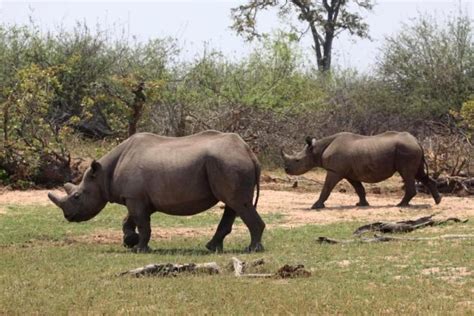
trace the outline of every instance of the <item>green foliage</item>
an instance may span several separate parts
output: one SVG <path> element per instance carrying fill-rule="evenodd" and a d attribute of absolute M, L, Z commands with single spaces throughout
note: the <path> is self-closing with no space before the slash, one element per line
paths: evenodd
<path fill-rule="evenodd" d="M 63 137 L 71 131 L 65 126 L 61 128 L 52 123 L 48 118 L 51 104 L 56 92 L 62 88 L 56 76 L 57 68 L 53 67 L 43 68 L 35 64 L 29 66 L 18 70 L 14 79 L 16 84 L 8 92 L 8 98 L 2 106 L 1 120 L 2 124 L 0 129 L 3 139 L 0 155 L 0 164 L 13 177 L 12 181 L 33 181 L 39 176 L 38 171 L 53 161 L 63 164 L 67 169 L 67 158 L 68 154 L 63 143 Z M 20 186 L 24 186 L 23 182 Z"/>
<path fill-rule="evenodd" d="M 451 17 L 445 24 L 440 24 L 432 18 L 425 16 L 421 16 L 410 25 L 406 25 L 400 33 L 387 38 L 383 49 L 378 71 L 380 76 L 399 97 L 399 101 L 404 107 L 407 115 L 416 115 L 422 118 L 437 117 L 451 110 L 459 111 L 463 102 L 472 94 L 474 85 L 474 48 L 472 38 L 472 21 L 466 14 L 455 17 Z"/>
<path fill-rule="evenodd" d="M 288 32 L 281 31 L 262 35 L 250 55 L 237 59 L 229 58 L 218 51 L 206 48 L 194 61 L 182 61 L 178 40 L 170 38 L 154 39 L 144 42 L 135 42 L 100 29 L 92 31 L 84 24 L 79 23 L 70 31 L 59 30 L 44 34 L 34 23 L 24 27 L 0 25 L 0 69 L 1 143 L 0 166 L 12 181 L 40 182 L 54 174 L 57 182 L 67 179 L 69 152 L 82 154 L 81 145 L 72 140 L 77 132 L 97 140 L 109 137 L 112 141 L 87 152 L 96 159 L 115 144 L 137 131 L 150 131 L 165 135 L 180 136 L 209 129 L 240 133 L 256 152 L 279 163 L 276 144 L 288 145 L 305 135 L 326 135 L 344 130 L 371 135 L 388 129 L 407 130 L 417 133 L 419 120 L 435 121 L 450 113 L 458 113 L 472 127 L 470 97 L 474 92 L 474 55 L 471 20 L 461 14 L 442 25 L 424 16 L 387 39 L 375 73 L 360 74 L 350 69 L 336 69 L 325 73 L 317 72 L 299 46 L 300 35 L 294 27 Z M 285 4 L 275 1 L 249 1 L 233 12 L 245 21 L 234 16 L 234 22 L 247 24 L 254 29 L 255 16 L 245 14 L 281 5 L 279 13 L 285 20 L 295 16 L 315 26 L 317 34 L 345 31 L 361 36 L 367 36 L 365 22 L 349 11 L 349 2 L 331 1 L 332 5 L 340 2 L 340 14 L 331 31 L 323 14 L 329 9 L 314 1 L 290 1 Z M 371 10 L 371 1 L 359 1 L 358 6 Z M 300 13 L 304 8 L 308 9 L 307 15 Z"/>
<path fill-rule="evenodd" d="M 464 102 L 459 113 L 459 114 L 462 119 L 462 121 L 466 127 L 467 131 L 466 134 L 467 140 L 470 142 L 471 146 L 471 153 L 473 149 L 472 144 L 474 140 L 474 100 L 471 95 L 471 97 L 468 101 Z"/>
<path fill-rule="evenodd" d="M 243 35 L 248 41 L 266 36 L 257 31 L 257 15 L 262 11 L 272 8 L 276 8 L 280 18 L 290 20 L 295 16 L 305 26 L 302 28 L 292 25 L 291 37 L 295 40 L 301 38 L 307 33 L 312 34 L 313 46 L 319 71 L 325 72 L 331 69 L 332 48 L 334 39 L 342 32 L 346 31 L 355 36 L 363 38 L 368 37 L 368 24 L 364 22 L 362 15 L 353 8 L 356 7 L 368 10 L 372 9 L 374 4 L 373 0 L 353 1 L 340 0 L 324 1 L 312 1 L 292 0 L 283 2 L 278 0 L 249 0 L 244 4 L 232 9 L 232 13 L 233 23 L 232 27 L 239 35 Z"/>
<path fill-rule="evenodd" d="M 279 32 L 265 38 L 248 57 L 236 62 L 230 61 L 217 52 L 206 54 L 194 64 L 187 77 L 187 83 L 199 102 L 211 102 L 215 104 L 243 106 L 279 111 L 290 108 L 316 108 L 321 101 L 326 96 L 320 83 L 311 71 L 304 71 L 304 58 L 291 35 Z"/>
<path fill-rule="evenodd" d="M 465 102 L 464 102 L 462 107 L 460 111 L 460 113 L 463 119 L 471 129 L 474 129 L 474 99 L 471 99 Z"/>

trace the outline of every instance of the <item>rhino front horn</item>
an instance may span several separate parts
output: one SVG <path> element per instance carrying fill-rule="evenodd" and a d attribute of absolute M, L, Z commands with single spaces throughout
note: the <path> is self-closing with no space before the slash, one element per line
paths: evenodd
<path fill-rule="evenodd" d="M 49 192 L 48 195 L 48 197 L 56 206 L 61 207 L 61 199 L 56 196 L 56 195 L 51 192 Z"/>

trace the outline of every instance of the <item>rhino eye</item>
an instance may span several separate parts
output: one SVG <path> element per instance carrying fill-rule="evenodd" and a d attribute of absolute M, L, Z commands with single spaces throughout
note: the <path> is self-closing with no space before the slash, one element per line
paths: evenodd
<path fill-rule="evenodd" d="M 75 192 L 73 196 L 74 198 L 75 199 L 79 199 L 80 195 L 81 194 L 77 192 L 76 193 Z"/>

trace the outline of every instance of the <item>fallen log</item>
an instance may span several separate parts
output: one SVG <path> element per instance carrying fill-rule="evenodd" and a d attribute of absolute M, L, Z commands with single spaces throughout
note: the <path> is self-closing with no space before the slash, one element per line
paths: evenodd
<path fill-rule="evenodd" d="M 322 236 L 323 237 L 318 237 L 317 242 L 321 244 L 338 244 L 361 243 L 374 243 L 378 242 L 401 241 L 424 241 L 443 240 L 466 239 L 474 239 L 474 235 L 445 235 L 430 237 L 398 237 L 382 235 L 376 235 L 372 238 L 366 238 L 350 239 L 342 240 L 330 238 Z"/>
<path fill-rule="evenodd" d="M 418 218 L 419 219 L 394 222 L 377 222 L 362 226 L 356 229 L 352 234 L 358 236 L 368 232 L 395 233 L 401 233 L 410 232 L 422 228 L 429 226 L 436 226 L 444 224 L 450 221 L 458 223 L 466 223 L 469 219 L 463 220 L 453 217 L 443 220 L 434 220 L 433 218 L 436 214 L 432 215 Z"/>
<path fill-rule="evenodd" d="M 253 267 L 264 264 L 264 260 L 262 259 L 261 259 L 247 263 L 244 261 L 242 261 L 235 257 L 231 257 L 233 258 L 231 259 L 234 275 L 237 277 L 261 278 L 269 278 L 274 276 L 274 274 L 272 273 L 245 273 L 246 269 L 250 267 Z"/>
<path fill-rule="evenodd" d="M 175 264 L 171 263 L 159 264 L 151 264 L 138 268 L 126 271 L 118 274 L 119 276 L 123 276 L 127 275 L 136 277 L 147 276 L 170 277 L 174 277 L 183 274 L 220 274 L 221 270 L 218 264 L 213 262 L 198 264 L 193 263 L 185 264 Z M 285 265 L 279 269 L 276 273 L 246 273 L 247 269 L 265 264 L 264 259 L 260 259 L 249 262 L 242 261 L 235 257 L 233 257 L 230 264 L 230 267 L 236 277 L 255 278 L 285 278 L 308 277 L 312 273 L 304 269 L 304 265 L 298 265 L 294 266 L 290 265 Z"/>
<path fill-rule="evenodd" d="M 171 276 L 173 277 L 183 273 L 202 274 L 219 274 L 221 271 L 220 267 L 218 266 L 216 262 L 210 262 L 208 263 L 196 264 L 192 263 L 188 264 L 174 264 L 170 263 L 160 264 L 150 264 L 145 266 L 120 273 L 119 275 L 129 275 L 137 277 L 144 276 L 157 276 L 164 277 Z"/>
<path fill-rule="evenodd" d="M 437 188 L 440 193 L 460 194 L 464 192 L 470 195 L 474 195 L 474 178 L 458 176 L 443 176 L 436 179 L 436 184 Z M 429 193 L 428 188 L 419 182 L 417 185 L 417 190 L 424 193 Z"/>
<path fill-rule="evenodd" d="M 286 264 L 279 269 L 278 269 L 276 273 L 244 273 L 246 268 L 253 267 L 260 265 L 264 263 L 263 259 L 261 259 L 247 263 L 242 261 L 235 257 L 232 257 L 232 265 L 235 277 L 258 278 L 288 278 L 307 277 L 311 276 L 311 272 L 305 269 L 304 265 L 300 264 L 296 265 L 290 265 Z"/>

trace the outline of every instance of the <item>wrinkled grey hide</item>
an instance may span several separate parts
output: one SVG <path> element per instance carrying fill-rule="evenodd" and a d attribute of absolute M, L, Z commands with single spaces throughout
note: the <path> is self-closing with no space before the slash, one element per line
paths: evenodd
<path fill-rule="evenodd" d="M 108 202 L 121 204 L 127 206 L 128 214 L 123 223 L 124 245 L 140 252 L 147 251 L 151 232 L 150 223 L 150 215 L 157 211 L 173 215 L 193 215 L 209 209 L 219 201 L 225 203 L 224 213 L 214 236 L 206 246 L 210 251 L 222 251 L 224 237 L 230 233 L 236 216 L 240 216 L 250 231 L 251 241 L 248 251 L 262 251 L 261 238 L 265 225 L 256 210 L 259 190 L 260 167 L 257 159 L 248 146 L 237 134 L 222 133 L 215 131 L 208 131 L 185 137 L 164 137 L 148 133 L 135 134 L 98 160 L 93 162 L 84 175 L 82 182 L 76 186 L 68 183 L 64 186 L 68 196 L 59 197 L 49 192 L 48 197 L 62 209 L 67 220 L 73 222 L 87 221 L 98 214 Z M 257 198 L 253 205 L 254 187 L 257 186 Z"/>
<path fill-rule="evenodd" d="M 310 137 L 306 137 L 306 144 L 302 151 L 294 155 L 288 155 L 282 152 L 286 172 L 291 175 L 300 175 L 315 167 L 321 167 L 327 170 L 326 179 L 319 198 L 311 208 L 316 209 L 324 208 L 324 203 L 337 183 L 345 178 L 354 188 L 360 199 L 356 206 L 368 206 L 365 190 L 361 182 L 376 183 L 391 177 L 396 171 L 400 174 L 405 184 L 405 194 L 398 206 L 408 206 L 409 202 L 416 194 L 415 179 L 420 181 L 428 187 L 436 203 L 440 203 L 441 198 L 437 190 L 435 182 L 425 172 L 425 161 L 423 149 L 415 137 L 406 132 L 387 132 L 373 136 L 365 136 L 343 132 L 318 140 Z"/>

